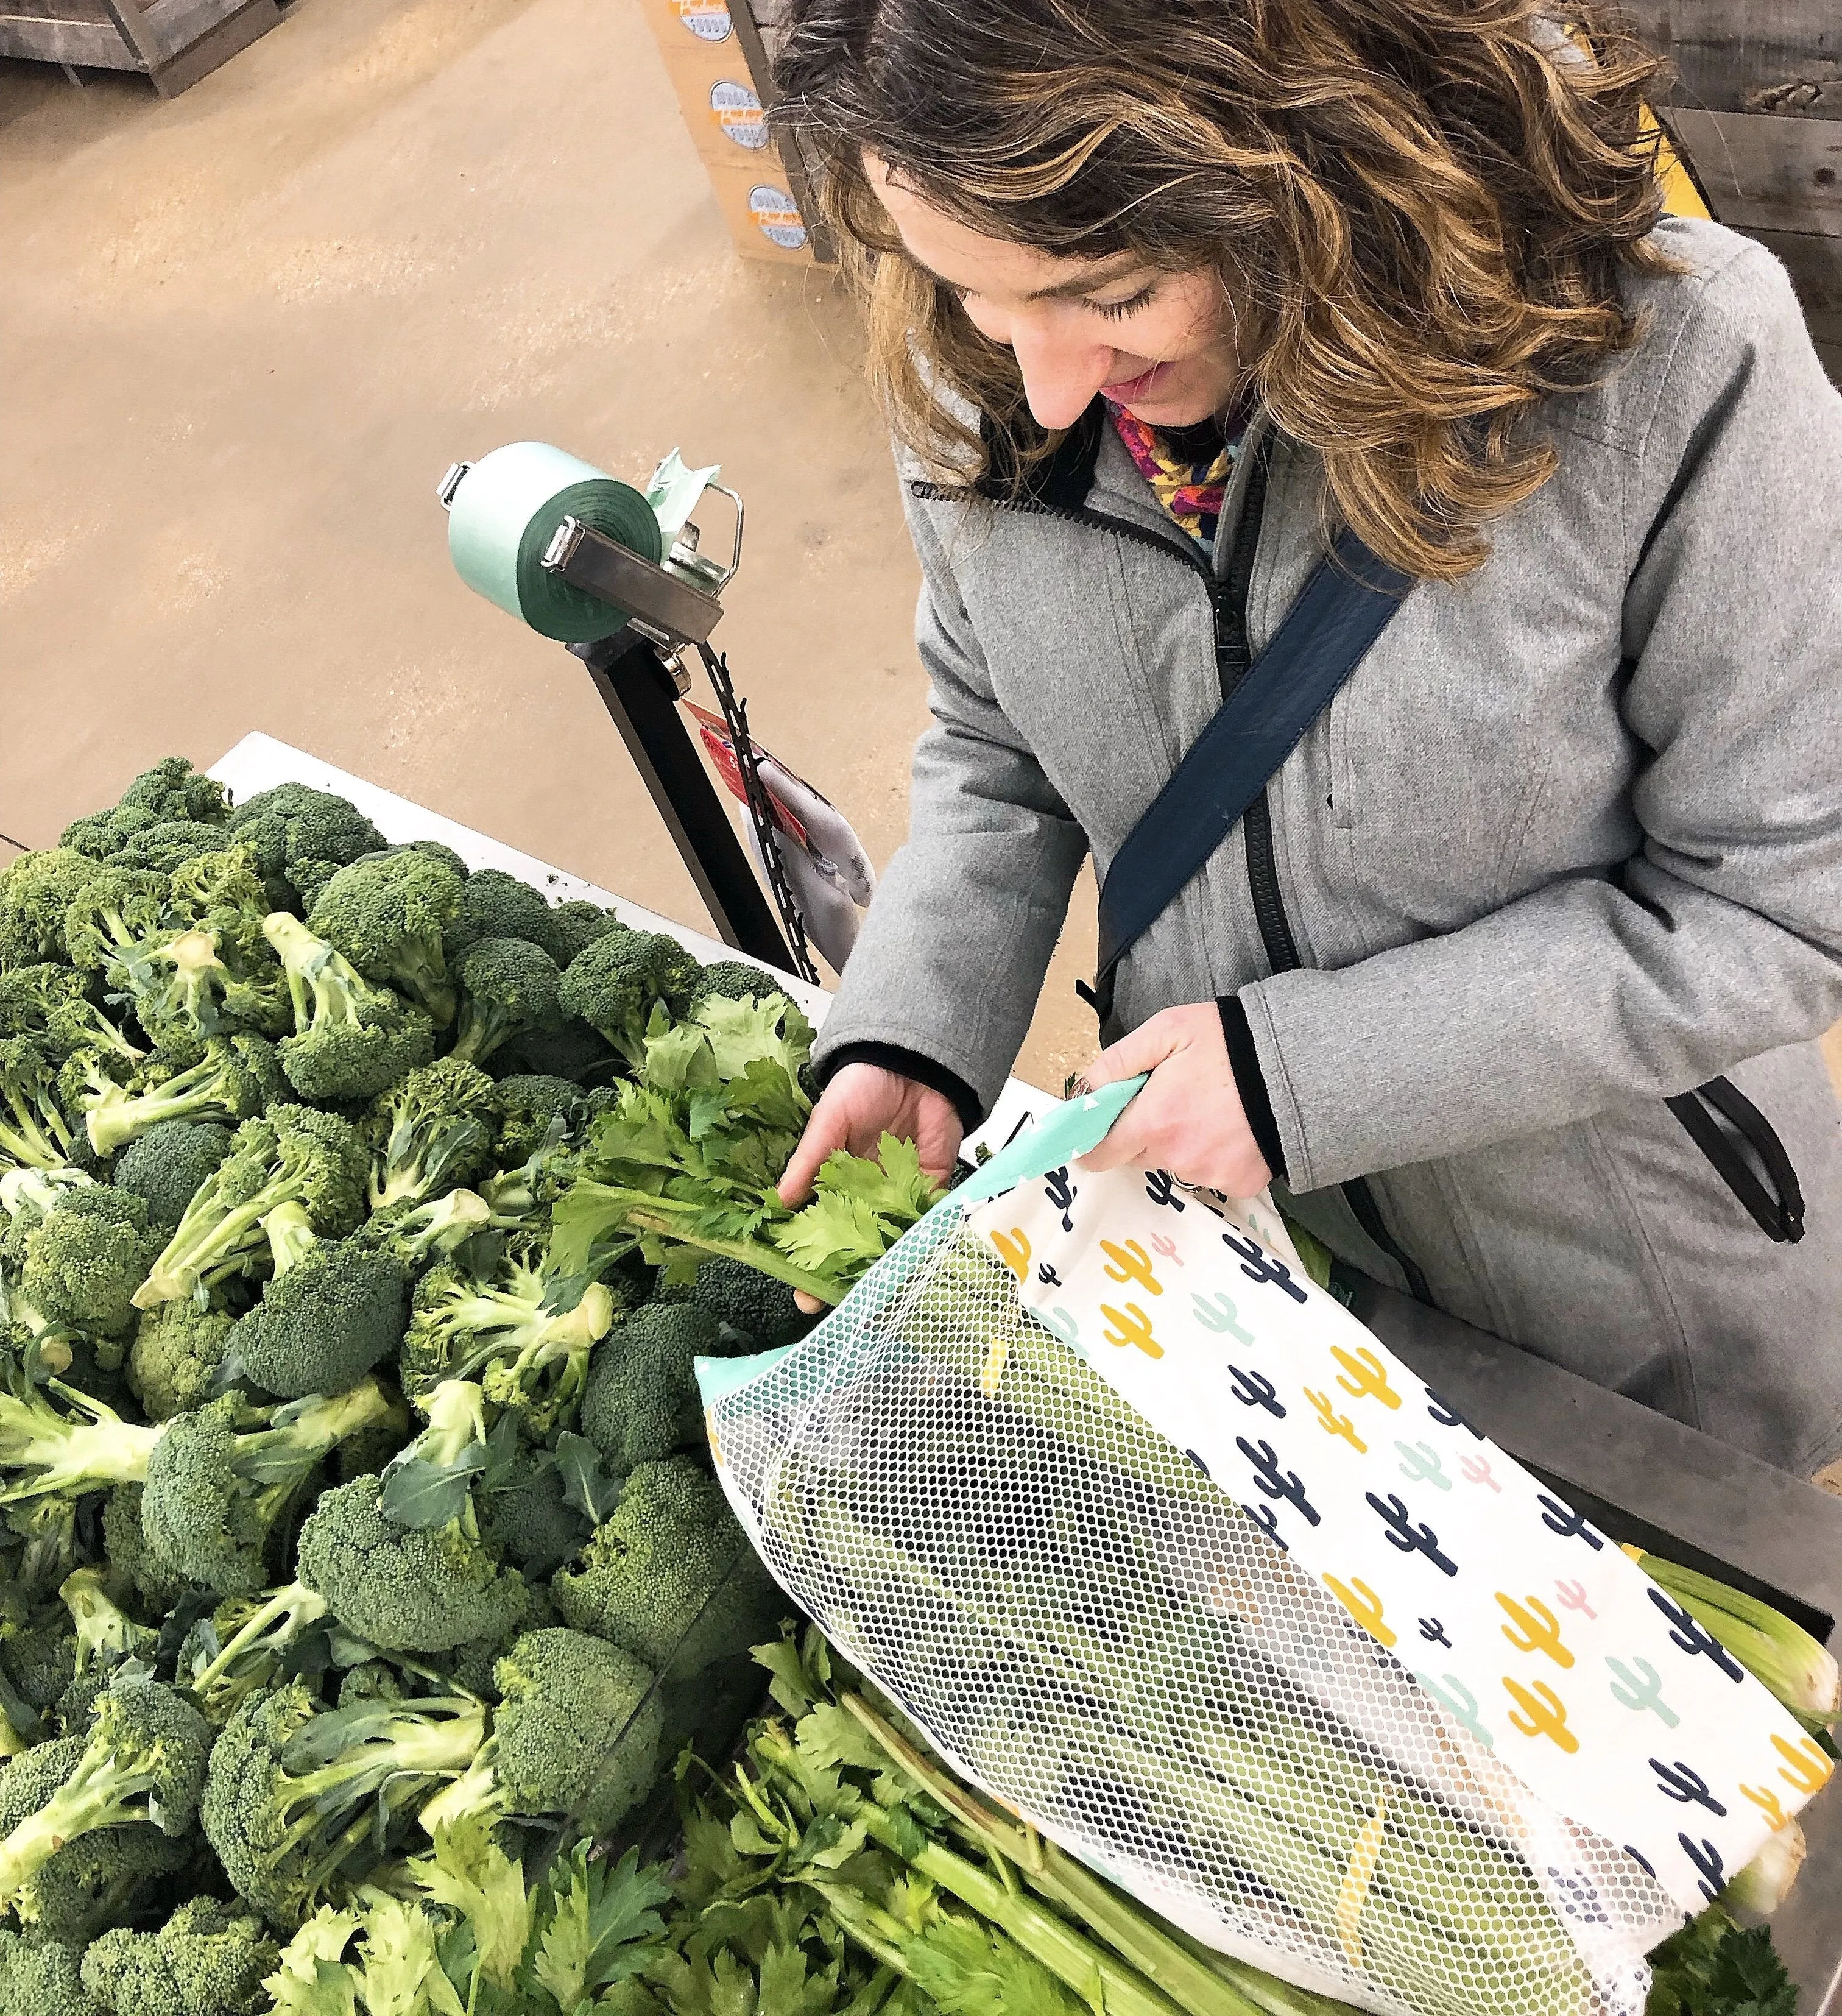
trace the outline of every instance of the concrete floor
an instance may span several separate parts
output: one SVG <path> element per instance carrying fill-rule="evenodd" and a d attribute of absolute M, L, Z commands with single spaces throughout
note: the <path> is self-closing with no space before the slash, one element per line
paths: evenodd
<path fill-rule="evenodd" d="M 675 443 L 691 461 L 718 461 L 748 502 L 748 552 L 721 633 L 763 740 L 845 808 L 879 863 L 905 830 L 906 753 L 925 715 L 911 634 L 916 578 L 881 423 L 862 383 L 852 313 L 829 276 L 746 261 L 732 252 L 651 36 L 634 0 L 294 0 L 282 27 L 171 103 L 131 77 L 0 63 L 0 269 L 8 275 L 0 456 L 0 834 L 39 846 L 169 750 L 207 762 L 258 727 L 690 924 L 708 920 L 580 667 L 463 588 L 449 567 L 434 485 L 448 463 L 523 437 L 551 440 L 632 481 Z M 1092 1051 L 1092 1018 L 1071 991 L 1092 957 L 1090 890 L 1019 1071 L 1054 1086 Z"/>

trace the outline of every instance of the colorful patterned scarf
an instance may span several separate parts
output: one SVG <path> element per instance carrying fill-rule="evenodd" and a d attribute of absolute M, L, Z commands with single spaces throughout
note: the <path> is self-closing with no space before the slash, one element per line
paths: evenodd
<path fill-rule="evenodd" d="M 1158 430 L 1109 401 L 1107 408 L 1121 438 L 1159 502 L 1178 526 L 1207 551 L 1211 550 L 1230 478 L 1244 432 L 1244 422 L 1238 413 L 1226 425 L 1213 420 L 1179 430 Z"/>

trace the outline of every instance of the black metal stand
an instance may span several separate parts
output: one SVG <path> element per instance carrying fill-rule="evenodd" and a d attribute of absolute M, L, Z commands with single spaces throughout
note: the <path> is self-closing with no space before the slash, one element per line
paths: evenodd
<path fill-rule="evenodd" d="M 779 922 L 739 841 L 679 712 L 674 677 L 651 643 L 631 628 L 614 636 L 592 644 L 569 647 L 584 661 L 723 941 L 747 956 L 785 974 L 799 970 Z"/>

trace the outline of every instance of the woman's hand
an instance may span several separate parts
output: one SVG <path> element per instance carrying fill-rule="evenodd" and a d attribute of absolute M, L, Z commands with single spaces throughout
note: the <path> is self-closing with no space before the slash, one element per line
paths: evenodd
<path fill-rule="evenodd" d="M 957 1109 L 943 1094 L 881 1067 L 860 1063 L 845 1065 L 830 1082 L 814 1111 L 777 1189 L 781 1202 L 793 1209 L 808 1200 L 818 1169 L 829 1155 L 841 1147 L 859 1157 L 874 1157 L 883 1133 L 914 1142 L 923 1172 L 937 1183 L 944 1183 L 952 1168 L 963 1132 Z M 806 1313 L 816 1313 L 824 1305 L 801 1293 L 796 1298 Z"/>
<path fill-rule="evenodd" d="M 937 1183 L 944 1183 L 954 1165 L 963 1131 L 953 1103 L 940 1093 L 881 1067 L 858 1063 L 847 1065 L 832 1079 L 815 1109 L 777 1189 L 781 1202 L 791 1209 L 803 1204 L 810 1196 L 818 1168 L 830 1154 L 840 1147 L 857 1156 L 873 1159 L 884 1132 L 915 1143 L 923 1172 Z"/>
<path fill-rule="evenodd" d="M 1271 1172 L 1250 1130 L 1229 1058 L 1218 1006 L 1211 1003 L 1166 1009 L 1103 1053 L 1083 1075 L 1087 1090 L 1149 1071 L 1149 1078 L 1097 1148 L 1081 1160 L 1081 1166 L 1097 1172 L 1121 1166 L 1163 1168 L 1182 1180 L 1238 1198 L 1254 1196 L 1271 1181 Z"/>

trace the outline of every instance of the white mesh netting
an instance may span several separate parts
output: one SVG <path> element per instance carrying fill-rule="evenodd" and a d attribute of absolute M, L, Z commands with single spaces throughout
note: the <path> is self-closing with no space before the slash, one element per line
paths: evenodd
<path fill-rule="evenodd" d="M 1222 1492 L 1018 1302 L 1010 1276 L 947 1209 L 901 1242 L 834 1316 L 772 1370 L 714 1405 L 711 1432 L 727 1485 L 775 1577 L 853 1659 L 898 1699 L 957 1768 L 1198 1938 L 1308 1987 L 1373 2011 L 1425 2016 L 1597 2016 L 1642 2011 L 1647 1977 L 1640 1955 L 1681 1922 L 1663 1892 L 1615 1846 L 1543 1807 Z"/>

